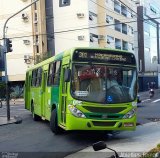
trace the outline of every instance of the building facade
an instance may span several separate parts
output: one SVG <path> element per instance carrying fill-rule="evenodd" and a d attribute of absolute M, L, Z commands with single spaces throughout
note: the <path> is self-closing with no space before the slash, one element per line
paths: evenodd
<path fill-rule="evenodd" d="M 33 46 L 32 23 L 31 8 L 29 8 L 24 11 L 16 16 L 10 19 L 8 23 L 7 24 L 5 31 L 6 37 L 11 39 L 12 41 L 12 45 L 13 51 L 8 53 L 7 54 L 7 64 L 8 78 L 9 82 L 16 82 L 16 83 L 20 82 L 24 82 L 25 78 L 25 73 L 27 69 L 31 64 L 32 66 L 33 52 Z M 2 46 L 3 44 L 3 40 L 2 42 L 3 34 L 3 27 L 6 20 L 11 16 L 29 4 L 30 4 L 30 0 L 16 0 L 12 1 L 8 0 L 1 0 L 0 5 L 0 29 L 1 27 L 0 36 L 0 42 Z"/>
<path fill-rule="evenodd" d="M 34 61 L 33 50 L 33 41 L 32 24 L 31 7 L 29 7 L 22 12 L 15 16 L 9 20 L 6 26 L 5 31 L 6 38 L 10 38 L 12 41 L 12 47 L 13 51 L 8 53 L 7 54 L 7 72 L 9 84 L 10 92 L 10 96 L 14 98 L 15 97 L 23 97 L 23 89 L 25 78 L 26 71 L 29 67 L 33 65 Z M 31 3 L 31 1 L 29 0 L 13 0 L 15 1 L 7 0 L 1 0 L 0 5 L 0 35 L 0 44 L 3 45 L 3 29 L 5 21 L 14 14 Z M 5 81 L 5 75 L 4 71 L 2 71 L 0 77 L 1 81 Z"/>
<path fill-rule="evenodd" d="M 123 50 L 127 50 L 134 53 L 134 31 L 136 26 L 134 22 L 129 22 L 133 19 L 136 19 L 136 5 L 131 1 L 125 0 L 121 1 L 117 0 L 100 0 L 102 1 L 94 0 L 89 0 L 83 1 L 79 0 L 73 1 L 75 0 L 59 0 L 57 1 L 53 1 L 54 23 L 55 47 L 55 52 L 58 53 L 67 49 L 78 46 L 83 47 L 93 47 L 110 48 L 114 48 Z"/>
<path fill-rule="evenodd" d="M 158 1 L 156 0 L 146 0 L 145 3 L 141 0 L 141 4 L 137 9 L 137 13 L 139 18 L 137 19 L 138 23 L 137 22 L 138 30 L 138 52 L 139 72 L 139 80 L 140 90 L 147 90 L 149 87 L 149 85 L 154 84 L 156 88 L 160 86 L 160 33 L 159 31 L 160 27 L 159 23 L 160 21 L 159 17 L 160 11 L 160 5 Z"/>
<path fill-rule="evenodd" d="M 33 45 L 35 62 L 34 62 L 35 64 L 53 55 L 54 55 L 54 47 L 55 49 L 54 42 L 54 34 L 53 19 L 54 21 L 53 12 L 53 1 L 44 0 L 40 0 L 32 6 L 32 19 L 33 37 Z M 33 1 L 35 0 L 31 0 Z"/>

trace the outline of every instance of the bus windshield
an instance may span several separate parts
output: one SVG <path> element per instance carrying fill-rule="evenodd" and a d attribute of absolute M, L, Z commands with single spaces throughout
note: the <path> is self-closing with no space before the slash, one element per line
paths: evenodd
<path fill-rule="evenodd" d="M 137 84 L 136 86 L 137 78 L 136 68 L 130 67 L 113 66 L 93 64 L 74 64 L 73 67 L 72 72 L 71 93 L 73 98 L 83 101 L 94 102 L 98 103 L 107 104 L 124 103 L 134 101 L 136 98 Z"/>

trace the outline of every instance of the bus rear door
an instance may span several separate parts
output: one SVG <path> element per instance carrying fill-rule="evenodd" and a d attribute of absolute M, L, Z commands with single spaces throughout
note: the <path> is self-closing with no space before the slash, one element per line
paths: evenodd
<path fill-rule="evenodd" d="M 47 86 L 47 70 L 45 71 L 43 71 L 43 75 L 42 86 L 42 92 L 43 92 L 42 96 L 41 100 L 42 98 L 41 105 L 41 115 L 44 117 L 46 117 L 46 113 L 47 109 L 45 108 L 48 108 L 48 103 L 47 105 L 48 101 L 47 103 L 48 99 Z"/>

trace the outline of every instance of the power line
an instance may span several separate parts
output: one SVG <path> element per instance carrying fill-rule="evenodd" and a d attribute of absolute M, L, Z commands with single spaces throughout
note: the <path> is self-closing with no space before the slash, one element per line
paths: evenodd
<path fill-rule="evenodd" d="M 56 34 L 57 33 L 63 33 L 77 31 L 89 29 L 94 28 L 103 27 L 112 26 L 120 24 L 123 24 L 121 23 L 116 23 L 118 24 L 112 24 L 104 25 L 89 27 L 74 29 L 67 30 L 51 33 L 54 35 L 54 33 Z M 50 34 L 38 34 L 34 35 L 30 35 L 22 36 L 12 37 L 9 39 L 20 38 L 29 37 L 39 35 L 39 36 L 42 35 L 52 35 Z M 160 17 L 156 17 L 158 18 L 149 18 L 142 20 L 144 21 L 156 19 L 160 19 Z M 134 21 L 124 22 L 123 23 L 129 23 L 137 22 L 137 20 L 133 20 Z M 4 38 L 0 39 L 0 40 L 4 40 L 2 39 Z"/>
<path fill-rule="evenodd" d="M 122 22 L 114 24 L 103 25 L 88 27 L 84 28 L 80 28 L 67 30 L 56 32 L 54 33 L 59 33 L 70 32 L 83 30 L 96 28 L 110 26 L 117 25 L 125 23 L 125 24 L 128 23 L 133 23 L 138 21 L 136 20 L 132 20 L 134 21 L 130 21 Z M 158 18 L 151 18 L 143 19 L 142 21 L 152 20 L 156 19 L 160 19 L 160 17 L 156 17 Z"/>

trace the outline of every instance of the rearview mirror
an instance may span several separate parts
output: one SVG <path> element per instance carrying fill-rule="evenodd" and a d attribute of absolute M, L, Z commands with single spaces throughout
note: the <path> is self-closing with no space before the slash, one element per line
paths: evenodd
<path fill-rule="evenodd" d="M 104 141 L 101 141 L 94 143 L 92 146 L 95 152 L 96 151 L 97 151 L 107 148 L 107 146 L 105 142 Z"/>
<path fill-rule="evenodd" d="M 71 71 L 68 67 L 67 69 L 65 69 L 64 77 L 64 81 L 67 82 L 71 81 L 70 80 L 71 75 Z"/>

